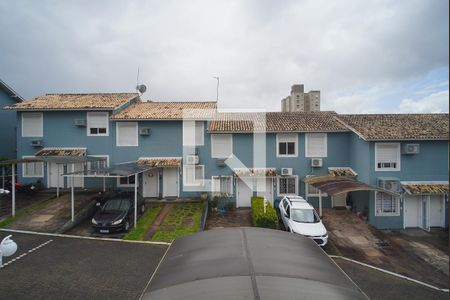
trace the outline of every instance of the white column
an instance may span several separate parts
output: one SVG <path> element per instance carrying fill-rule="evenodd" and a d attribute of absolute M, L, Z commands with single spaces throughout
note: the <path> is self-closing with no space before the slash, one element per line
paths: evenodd
<path fill-rule="evenodd" d="M 57 169 L 57 197 L 59 197 L 59 185 L 60 179 L 59 166 L 61 165 L 57 164 L 56 163 Z"/>
<path fill-rule="evenodd" d="M 134 195 L 134 226 L 136 229 L 137 221 L 137 187 L 138 179 L 138 175 L 136 172 L 135 177 Z"/>
<path fill-rule="evenodd" d="M 16 165 L 12 164 L 12 215 L 14 218 L 15 214 L 15 205 L 16 200 L 15 185 L 16 181 L 15 180 L 15 166 Z"/>
<path fill-rule="evenodd" d="M 74 216 L 75 218 L 74 213 L 74 180 L 73 176 L 69 177 L 71 178 L 71 219 L 73 223 L 74 221 Z"/>
<path fill-rule="evenodd" d="M 322 216 L 322 196 L 320 188 L 319 190 L 319 214 L 321 218 Z"/>

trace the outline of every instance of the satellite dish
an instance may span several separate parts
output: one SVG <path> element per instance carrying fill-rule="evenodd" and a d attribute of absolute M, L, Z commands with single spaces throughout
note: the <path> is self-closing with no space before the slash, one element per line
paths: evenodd
<path fill-rule="evenodd" d="M 136 90 L 137 90 L 142 94 L 146 92 L 147 88 L 144 84 L 141 84 L 136 86 Z"/>

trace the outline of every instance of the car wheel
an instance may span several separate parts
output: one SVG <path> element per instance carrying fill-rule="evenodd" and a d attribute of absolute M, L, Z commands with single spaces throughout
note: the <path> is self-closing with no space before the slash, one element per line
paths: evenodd
<path fill-rule="evenodd" d="M 142 204 L 141 207 L 141 213 L 142 215 L 145 211 L 145 204 Z"/>
<path fill-rule="evenodd" d="M 124 231 L 127 231 L 125 232 L 129 231 L 130 228 L 130 224 L 128 220 L 126 220 L 124 226 Z"/>

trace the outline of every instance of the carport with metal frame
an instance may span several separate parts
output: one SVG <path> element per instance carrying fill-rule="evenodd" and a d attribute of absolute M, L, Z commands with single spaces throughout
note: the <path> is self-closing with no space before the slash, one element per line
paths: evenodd
<path fill-rule="evenodd" d="M 16 165 L 20 164 L 33 163 L 54 163 L 58 165 L 63 165 L 65 166 L 69 164 L 83 163 L 86 166 L 88 162 L 102 161 L 106 158 L 97 157 L 85 156 L 43 156 L 39 157 L 16 159 L 10 160 L 0 161 L 0 165 L 4 166 L 7 165 L 11 165 L 12 172 L 11 176 L 12 178 L 11 182 L 12 206 L 12 216 L 14 217 L 16 213 L 16 174 L 15 169 Z M 59 188 L 60 190 L 59 180 L 58 181 L 56 193 L 59 198 Z M 73 202 L 72 205 L 72 222 L 74 213 L 73 210 Z M 64 175 L 57 173 L 58 179 L 59 179 L 60 175 Z M 72 187 L 73 190 L 73 184 Z"/>
<path fill-rule="evenodd" d="M 392 191 L 387 190 L 377 187 L 358 181 L 354 177 L 346 176 L 320 175 L 309 175 L 303 178 L 303 182 L 313 186 L 319 190 L 319 215 L 322 216 L 322 193 L 326 193 L 330 196 L 338 195 L 339 194 L 357 191 L 377 191 L 390 194 L 397 196 L 400 196 L 400 194 Z"/>
<path fill-rule="evenodd" d="M 118 164 L 110 167 L 104 168 L 98 168 L 77 172 L 66 173 L 62 176 L 69 178 L 73 182 L 75 177 L 90 178 L 103 178 L 103 189 L 105 192 L 105 178 L 120 178 L 134 176 L 135 181 L 134 186 L 134 227 L 136 227 L 137 221 L 138 178 L 138 175 L 149 170 L 155 168 L 153 167 L 144 165 L 137 162 L 127 162 L 129 163 Z M 74 221 L 74 201 L 75 197 L 73 184 L 71 186 L 71 201 L 72 221 Z"/>

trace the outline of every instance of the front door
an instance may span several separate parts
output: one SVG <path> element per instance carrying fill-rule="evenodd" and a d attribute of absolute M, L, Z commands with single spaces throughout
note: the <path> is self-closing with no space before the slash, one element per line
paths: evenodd
<path fill-rule="evenodd" d="M 143 196 L 146 197 L 155 197 L 155 198 L 159 196 L 159 170 L 157 169 L 153 169 L 148 171 L 143 174 Z"/>
<path fill-rule="evenodd" d="M 270 177 L 265 177 L 267 178 L 261 177 L 263 178 L 257 178 L 257 194 L 258 196 L 266 198 L 273 207 L 273 185 L 272 180 L 274 180 Z"/>
<path fill-rule="evenodd" d="M 405 227 L 421 227 L 421 196 L 417 196 L 407 195 L 405 197 L 404 203 L 405 207 L 404 211 L 405 215 Z"/>
<path fill-rule="evenodd" d="M 48 187 L 50 188 L 54 188 L 58 187 L 63 188 L 64 186 L 64 177 L 60 176 L 65 173 L 64 172 L 64 166 L 61 164 L 52 163 L 48 163 L 47 165 L 48 171 Z M 59 176 L 59 180 L 58 182 L 58 178 Z"/>
<path fill-rule="evenodd" d="M 237 198 L 236 207 L 251 207 L 251 197 L 253 196 L 253 192 L 252 188 L 248 186 L 245 182 L 240 179 L 238 179 L 237 184 Z M 251 181 L 252 180 L 248 179 L 246 180 L 250 185 Z"/>
<path fill-rule="evenodd" d="M 178 168 L 174 167 L 169 167 L 171 168 L 163 168 L 163 197 L 178 197 Z"/>
<path fill-rule="evenodd" d="M 424 229 L 429 231 L 430 230 L 429 213 L 430 200 L 429 196 L 422 196 L 422 217 L 421 215 L 422 222 L 421 227 Z"/>
<path fill-rule="evenodd" d="M 441 195 L 432 195 L 434 196 L 430 196 L 430 227 L 444 227 L 443 216 L 443 196 Z"/>

